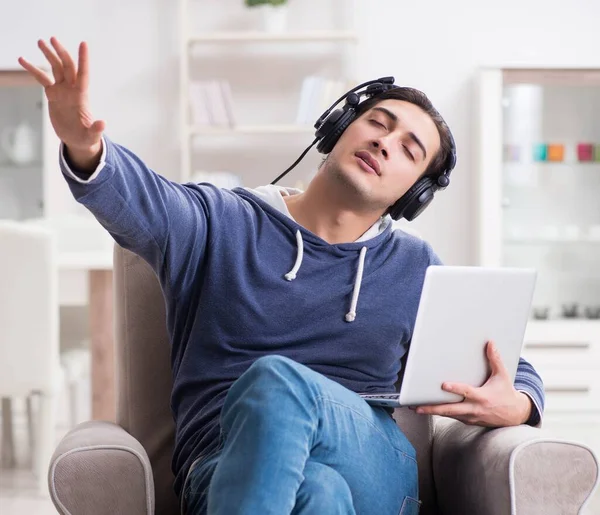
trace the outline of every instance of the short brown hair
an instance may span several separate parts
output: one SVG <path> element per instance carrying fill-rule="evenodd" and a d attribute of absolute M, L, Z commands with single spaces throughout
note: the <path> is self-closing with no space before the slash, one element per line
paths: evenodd
<path fill-rule="evenodd" d="M 453 149 L 453 138 L 449 128 L 444 120 L 439 113 L 433 106 L 428 97 L 422 91 L 409 87 L 395 87 L 373 97 L 368 98 L 358 105 L 356 109 L 356 119 L 382 101 L 390 99 L 404 101 L 411 103 L 419 107 L 427 114 L 431 117 L 438 131 L 440 139 L 440 147 L 423 174 L 424 175 L 440 176 L 445 170 L 445 165 Z"/>

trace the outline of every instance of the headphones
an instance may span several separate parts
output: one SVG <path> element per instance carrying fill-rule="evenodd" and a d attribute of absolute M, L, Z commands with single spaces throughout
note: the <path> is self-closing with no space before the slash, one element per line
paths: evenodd
<path fill-rule="evenodd" d="M 314 126 L 316 130 L 314 140 L 293 164 L 270 184 L 275 184 L 295 167 L 312 147 L 317 143 L 317 152 L 324 154 L 329 154 L 345 130 L 356 118 L 356 112 L 362 96 L 370 98 L 397 87 L 394 83 L 394 77 L 383 77 L 360 84 L 343 95 L 332 104 L 319 118 Z M 405 219 L 412 222 L 433 200 L 435 192 L 448 187 L 450 174 L 456 164 L 456 149 L 453 135 L 449 132 L 451 147 L 441 173 L 423 176 L 398 200 L 387 211 L 394 220 Z M 340 102 L 346 100 L 342 108 L 333 110 Z"/>

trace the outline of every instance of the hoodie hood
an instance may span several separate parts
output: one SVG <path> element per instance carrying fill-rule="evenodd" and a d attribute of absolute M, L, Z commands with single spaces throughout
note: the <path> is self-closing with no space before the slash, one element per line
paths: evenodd
<path fill-rule="evenodd" d="M 255 188 L 244 188 L 263 200 L 265 202 L 285 215 L 296 223 L 297 223 L 291 215 L 283 197 L 295 195 L 304 192 L 296 188 L 285 187 L 274 185 L 266 185 Z M 384 232 L 387 227 L 392 224 L 393 220 L 388 214 L 376 222 L 364 233 L 355 242 L 361 242 L 366 241 Z"/>
<path fill-rule="evenodd" d="M 315 239 L 329 246 L 329 244 L 298 224 L 291 215 L 283 197 L 299 194 L 302 190 L 295 188 L 289 188 L 273 185 L 265 185 L 253 189 L 249 188 L 243 188 L 275 210 L 287 217 L 297 227 L 290 227 L 294 234 L 296 242 L 296 258 L 293 268 L 283 276 L 288 282 L 296 279 L 301 268 L 304 252 L 304 244 L 303 233 L 311 239 Z M 357 260 L 358 260 L 352 296 L 348 311 L 345 317 L 346 322 L 352 322 L 356 319 L 358 302 L 364 269 L 365 257 L 369 247 L 380 244 L 382 239 L 380 236 L 389 231 L 392 225 L 392 218 L 388 214 L 376 222 L 353 243 L 332 245 L 331 246 L 342 250 L 358 252 Z"/>

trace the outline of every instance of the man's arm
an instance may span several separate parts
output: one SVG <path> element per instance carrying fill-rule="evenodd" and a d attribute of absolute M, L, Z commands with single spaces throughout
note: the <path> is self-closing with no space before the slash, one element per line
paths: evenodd
<path fill-rule="evenodd" d="M 206 196 L 216 197 L 217 193 L 211 189 L 190 188 L 170 181 L 152 171 L 132 152 L 111 142 L 104 134 L 105 122 L 93 119 L 88 103 L 89 66 L 87 45 L 83 42 L 79 48 L 79 57 L 77 67 L 69 54 L 56 39 L 51 38 L 52 48 L 42 41 L 37 44 L 52 67 L 53 78 L 21 57 L 19 62 L 44 88 L 48 101 L 49 114 L 54 130 L 61 141 L 60 158 L 61 169 L 76 200 L 87 207 L 120 245 L 142 256 L 161 275 L 162 284 L 177 284 L 178 290 L 184 289 L 191 276 L 186 265 L 197 261 L 205 246 L 207 213 Z"/>
<path fill-rule="evenodd" d="M 529 425 L 539 427 L 541 424 L 545 403 L 545 395 L 543 381 L 537 372 L 531 364 L 521 357 L 518 366 L 514 383 L 515 389 L 525 395 L 529 402 L 529 415 L 525 423 Z"/>
<path fill-rule="evenodd" d="M 74 168 L 66 145 L 61 145 L 60 164 L 62 172 L 75 199 L 89 210 L 119 245 L 143 257 L 157 273 L 163 285 L 175 287 L 177 291 L 170 291 L 171 296 L 179 296 L 193 284 L 197 265 L 206 250 L 209 212 L 214 212 L 222 206 L 225 195 L 215 187 L 182 185 L 168 180 L 150 169 L 131 151 L 113 142 L 105 134 L 102 138 L 103 149 L 97 169 L 83 171 Z"/>

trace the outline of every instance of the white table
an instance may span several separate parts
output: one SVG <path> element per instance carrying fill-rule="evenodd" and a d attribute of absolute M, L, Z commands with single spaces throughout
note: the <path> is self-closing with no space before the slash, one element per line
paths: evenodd
<path fill-rule="evenodd" d="M 91 411 L 93 420 L 103 420 L 115 422 L 116 418 L 116 403 L 115 376 L 113 296 L 113 252 L 71 251 L 69 252 L 60 252 L 58 257 L 59 271 L 83 271 L 87 272 L 89 282 L 88 299 L 90 318 L 91 378 L 92 404 Z"/>

